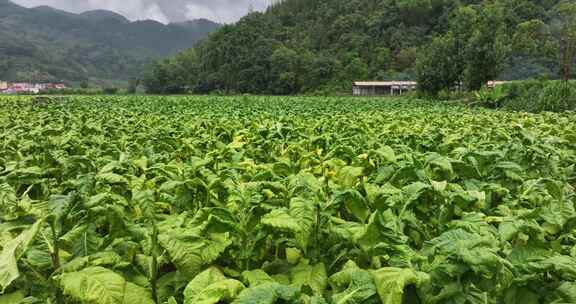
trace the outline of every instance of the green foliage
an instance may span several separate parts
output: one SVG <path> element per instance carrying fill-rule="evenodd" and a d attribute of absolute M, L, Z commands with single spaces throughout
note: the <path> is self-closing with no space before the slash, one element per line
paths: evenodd
<path fill-rule="evenodd" d="M 38 232 L 41 225 L 41 221 L 39 221 L 15 238 L 3 244 L 1 253 L 0 254 L 0 287 L 2 292 L 15 280 L 20 276 L 17 264 L 19 260 L 26 251 Z"/>
<path fill-rule="evenodd" d="M 417 77 L 419 84 L 419 90 L 424 93 L 435 96 L 443 90 L 449 90 L 459 87 L 471 90 L 478 90 L 490 80 L 496 79 L 504 69 L 505 65 L 511 53 L 511 42 L 506 18 L 509 13 L 504 2 L 492 3 L 487 2 L 480 6 L 474 5 L 458 7 L 451 15 L 448 32 L 435 38 L 429 45 L 423 48 L 418 60 L 417 69 Z"/>
<path fill-rule="evenodd" d="M 151 67 L 145 83 L 148 93 L 180 93 L 184 92 L 230 94 L 241 93 L 285 95 L 302 93 L 324 95 L 350 92 L 351 80 L 401 80 L 418 79 L 427 94 L 435 95 L 444 89 L 452 89 L 457 86 L 472 90 L 480 89 L 486 82 L 504 76 L 513 79 L 524 79 L 544 73 L 554 74 L 560 63 L 513 47 L 522 30 L 518 25 L 538 19 L 543 23 L 554 20 L 555 5 L 561 0 L 542 1 L 512 0 L 497 1 L 415 0 L 400 1 L 394 0 L 336 0 L 322 1 L 284 0 L 276 3 L 263 13 L 252 13 L 232 25 L 224 26 L 191 49 Z"/>
<path fill-rule="evenodd" d="M 545 111 L 554 112 L 572 111 L 576 109 L 576 85 L 572 82 L 537 80 L 530 81 L 524 81 L 508 83 L 499 85 L 492 89 L 483 88 L 475 93 L 475 100 L 479 105 L 491 108 L 502 108 L 510 110 L 519 111 L 532 112 L 536 113 Z"/>
<path fill-rule="evenodd" d="M 240 282 L 236 280 L 228 279 L 216 268 L 210 268 L 198 275 L 189 283 L 184 291 L 184 304 L 213 304 L 220 303 L 224 301 L 230 301 L 237 297 L 240 292 L 244 289 L 244 285 Z"/>
<path fill-rule="evenodd" d="M 429 45 L 422 49 L 422 55 L 418 57 L 416 67 L 418 83 L 418 90 L 427 94 L 435 96 L 439 94 L 442 90 L 454 88 L 458 86 L 461 80 L 463 71 L 463 62 L 453 55 L 458 53 L 458 45 L 455 37 L 449 35 L 442 37 L 436 37 Z"/>
<path fill-rule="evenodd" d="M 575 198 L 576 120 L 573 113 L 526 114 L 421 101 L 408 98 L 394 100 L 314 97 L 306 98 L 258 97 L 73 96 L 44 103 L 30 97 L 0 97 L 0 303 L 189 304 L 277 304 L 480 303 L 487 304 L 573 303 L 576 278 Z M 504 90 L 511 96 L 522 93 L 521 88 Z"/>
<path fill-rule="evenodd" d="M 25 296 L 23 292 L 19 291 L 16 292 L 8 294 L 0 295 L 0 304 L 8 304 L 21 303 L 25 298 Z"/>
<path fill-rule="evenodd" d="M 477 102 L 486 107 L 491 108 L 498 108 L 502 107 L 505 100 L 509 97 L 505 86 L 499 85 L 492 88 L 488 88 L 485 86 L 480 90 L 475 92 L 475 98 Z"/>
<path fill-rule="evenodd" d="M 117 94 L 119 90 L 117 89 L 119 88 L 104 88 L 103 91 L 104 94 L 112 95 Z"/>
<path fill-rule="evenodd" d="M 267 283 L 249 288 L 244 290 L 232 304 L 274 304 L 279 302 L 282 303 L 296 304 L 298 296 L 298 289 L 294 287 L 277 283 Z"/>
<path fill-rule="evenodd" d="M 399 304 L 404 303 L 403 299 L 405 287 L 412 284 L 419 287 L 427 284 L 430 279 L 428 275 L 424 273 L 420 273 L 410 269 L 387 268 L 383 268 L 373 272 L 374 281 L 381 299 L 382 303 Z"/>

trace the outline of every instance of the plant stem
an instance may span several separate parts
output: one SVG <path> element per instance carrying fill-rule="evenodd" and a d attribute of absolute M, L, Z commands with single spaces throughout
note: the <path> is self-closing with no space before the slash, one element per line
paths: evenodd
<path fill-rule="evenodd" d="M 152 292 L 152 296 L 155 303 L 158 304 L 159 302 L 157 289 L 158 271 L 158 263 L 157 259 L 158 253 L 157 254 L 158 248 L 158 232 L 156 224 L 153 221 L 152 244 L 152 251 L 151 249 L 152 259 L 150 272 L 150 281 Z"/>
<path fill-rule="evenodd" d="M 58 236 L 55 228 L 55 224 L 54 221 L 51 221 L 50 224 L 52 235 L 53 249 L 51 254 L 52 264 L 55 273 L 58 271 L 60 267 L 59 248 Z M 62 294 L 59 288 L 56 288 L 55 293 L 56 302 L 57 304 L 61 304 L 65 303 L 63 301 Z"/>
<path fill-rule="evenodd" d="M 319 241 L 320 235 L 320 226 L 321 218 L 320 203 L 316 203 L 316 222 L 314 235 L 316 251 L 315 254 L 315 263 L 317 263 L 320 259 L 320 239 Z"/>

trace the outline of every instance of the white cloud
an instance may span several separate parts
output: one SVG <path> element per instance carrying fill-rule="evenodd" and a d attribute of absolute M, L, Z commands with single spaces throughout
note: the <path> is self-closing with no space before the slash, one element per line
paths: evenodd
<path fill-rule="evenodd" d="M 123 15 L 132 20 L 143 19 L 151 19 L 166 23 L 170 20 L 166 16 L 161 10 L 156 2 L 148 3 L 147 1 L 137 0 L 88 0 L 86 4 L 89 9 L 102 9 L 114 11 Z"/>
<path fill-rule="evenodd" d="M 152 19 L 165 23 L 171 21 L 180 21 L 187 19 L 207 18 L 216 21 L 229 23 L 237 20 L 248 12 L 250 6 L 256 10 L 264 10 L 271 0 L 12 0 L 17 3 L 29 7 L 42 5 L 46 5 L 73 12 L 82 12 L 87 10 L 102 9 L 114 11 L 123 15 L 132 20 Z"/>
<path fill-rule="evenodd" d="M 196 4 L 190 3 L 192 4 L 186 4 L 186 11 L 185 15 L 187 19 L 194 19 L 203 18 L 213 20 L 220 20 L 224 21 L 220 15 L 212 8 Z"/>
<path fill-rule="evenodd" d="M 190 3 L 186 4 L 187 11 L 186 12 L 186 18 L 191 19 L 204 18 L 213 20 L 217 20 L 221 22 L 229 23 L 237 21 L 242 16 L 248 13 L 250 9 L 258 10 L 261 11 L 265 9 L 269 0 L 208 0 L 211 2 L 201 1 L 189 1 Z"/>

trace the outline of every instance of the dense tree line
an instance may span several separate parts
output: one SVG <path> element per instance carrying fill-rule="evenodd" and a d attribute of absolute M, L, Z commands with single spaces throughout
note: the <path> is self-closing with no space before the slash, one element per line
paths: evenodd
<path fill-rule="evenodd" d="M 452 12 L 447 32 L 435 36 L 430 43 L 424 46 L 418 58 L 416 68 L 420 91 L 434 95 L 441 91 L 457 87 L 469 90 L 479 90 L 487 81 L 497 79 L 505 69 L 513 63 L 512 68 L 525 66 L 535 61 L 548 66 L 554 77 L 558 77 L 567 82 L 572 76 L 572 70 L 576 57 L 576 2 L 570 0 L 554 1 L 486 1 L 481 5 L 460 6 Z M 518 74 L 518 76 L 534 76 Z M 510 7 L 510 3 L 517 4 Z M 520 72 L 525 71 L 519 67 Z"/>
<path fill-rule="evenodd" d="M 554 73 L 558 63 L 531 53 L 521 52 L 513 48 L 513 41 L 519 25 L 532 20 L 539 20 L 546 25 L 553 18 L 551 13 L 560 0 L 513 0 L 491 1 L 463 0 L 286 0 L 269 8 L 265 13 L 251 13 L 235 24 L 224 26 L 195 47 L 176 56 L 157 63 L 150 67 L 144 78 L 144 84 L 151 93 L 197 92 L 202 93 L 218 91 L 233 93 L 289 94 L 325 90 L 347 89 L 353 80 L 372 80 L 425 78 L 427 71 L 444 74 L 440 84 L 429 84 L 440 88 L 462 83 L 474 89 L 484 80 L 504 75 L 508 78 L 520 78 L 531 77 L 544 72 Z"/>

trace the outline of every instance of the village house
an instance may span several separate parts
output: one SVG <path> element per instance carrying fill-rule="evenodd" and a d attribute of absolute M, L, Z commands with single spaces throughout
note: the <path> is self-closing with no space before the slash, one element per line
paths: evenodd
<path fill-rule="evenodd" d="M 60 90 L 68 88 L 65 84 L 59 83 L 12 83 L 0 81 L 0 93 L 12 94 L 27 93 L 32 93 L 37 94 L 43 91 L 48 90 Z"/>
<path fill-rule="evenodd" d="M 355 81 L 353 84 L 353 96 L 391 96 L 400 95 L 407 92 L 413 91 L 417 89 L 417 82 L 413 81 Z M 502 81 L 494 80 L 492 81 L 488 81 L 485 86 L 489 89 L 493 89 L 498 86 L 510 83 L 513 81 Z"/>
<path fill-rule="evenodd" d="M 413 81 L 373 81 L 369 82 L 359 81 L 355 81 L 353 84 L 353 96 L 366 96 L 387 95 L 389 96 L 400 95 L 404 93 L 416 90 L 417 82 Z"/>

